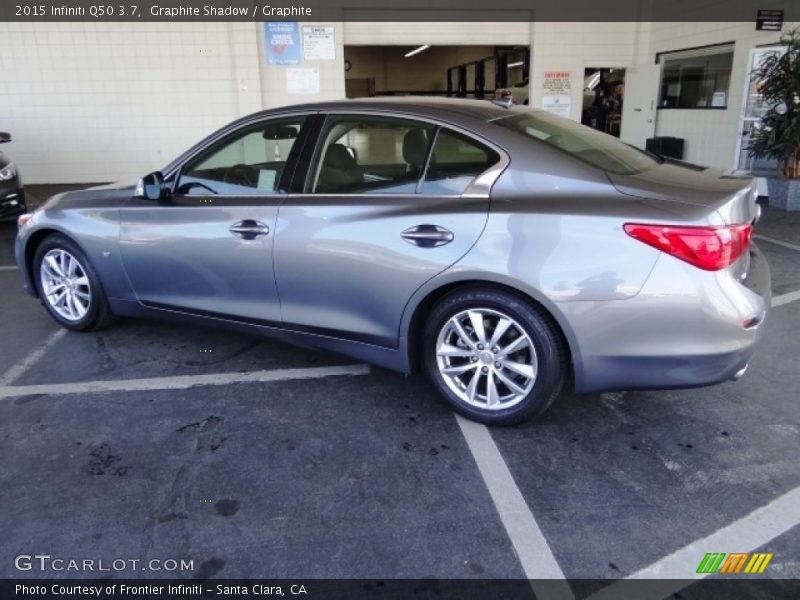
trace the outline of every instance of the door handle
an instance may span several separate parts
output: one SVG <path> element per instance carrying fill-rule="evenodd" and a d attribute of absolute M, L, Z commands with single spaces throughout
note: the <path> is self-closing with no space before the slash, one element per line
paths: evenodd
<path fill-rule="evenodd" d="M 269 226 L 254 220 L 247 219 L 238 222 L 232 225 L 228 230 L 235 236 L 240 237 L 246 240 L 252 240 L 257 237 L 267 235 L 269 232 Z"/>
<path fill-rule="evenodd" d="M 415 245 L 426 248 L 436 247 L 444 245 L 450 242 L 454 239 L 454 234 L 450 231 L 440 226 L 428 224 L 422 224 L 405 230 L 401 233 L 401 237 L 408 242 Z"/>

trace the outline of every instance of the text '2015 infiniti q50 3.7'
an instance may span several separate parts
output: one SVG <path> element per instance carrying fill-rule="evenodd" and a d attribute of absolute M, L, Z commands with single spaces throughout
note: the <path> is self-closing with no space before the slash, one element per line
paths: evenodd
<path fill-rule="evenodd" d="M 759 212 L 754 180 L 651 156 L 606 135 L 542 111 L 500 107 L 489 102 L 409 99 L 320 103 L 266 111 L 239 120 L 214 133 L 158 172 L 145 176 L 137 186 L 107 186 L 53 196 L 41 209 L 20 218 L 15 252 L 28 289 L 63 327 L 86 331 L 107 325 L 115 316 L 166 316 L 209 322 L 331 350 L 402 372 L 424 369 L 440 393 L 460 414 L 485 423 L 514 423 L 542 413 L 567 385 L 577 392 L 702 386 L 736 378 L 744 372 L 763 329 L 770 299 L 770 270 L 750 237 Z"/>

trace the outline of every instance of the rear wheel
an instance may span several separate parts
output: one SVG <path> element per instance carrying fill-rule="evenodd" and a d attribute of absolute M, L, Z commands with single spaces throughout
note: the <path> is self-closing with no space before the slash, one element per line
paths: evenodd
<path fill-rule="evenodd" d="M 430 314 L 425 329 L 423 354 L 427 373 L 436 387 L 457 412 L 479 422 L 490 424 L 511 424 L 527 420 L 544 412 L 561 392 L 565 381 L 567 359 L 564 346 L 550 318 L 521 298 L 506 292 L 489 288 L 476 288 L 457 291 L 443 299 Z"/>
<path fill-rule="evenodd" d="M 86 256 L 76 244 L 64 236 L 58 234 L 47 237 L 37 248 L 34 258 L 34 279 L 40 299 L 52 317 L 64 327 L 77 331 L 98 329 L 113 321 L 106 298 L 98 277 Z"/>

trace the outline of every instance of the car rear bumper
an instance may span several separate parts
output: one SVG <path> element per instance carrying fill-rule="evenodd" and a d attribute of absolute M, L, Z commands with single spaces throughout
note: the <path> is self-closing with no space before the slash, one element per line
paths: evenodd
<path fill-rule="evenodd" d="M 590 392 L 620 390 L 689 388 L 710 385 L 736 378 L 748 364 L 763 333 L 770 304 L 770 271 L 762 253 L 753 245 L 742 277 L 733 277 L 733 270 L 711 273 L 699 270 L 671 257 L 661 256 L 645 285 L 637 296 L 631 299 L 606 302 L 575 302 L 558 304 L 573 330 L 579 349 L 575 364 L 575 391 Z"/>

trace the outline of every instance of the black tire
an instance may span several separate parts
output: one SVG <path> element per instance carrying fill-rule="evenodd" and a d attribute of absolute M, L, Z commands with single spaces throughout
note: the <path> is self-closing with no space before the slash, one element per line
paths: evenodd
<path fill-rule="evenodd" d="M 51 317 L 64 327 L 74 331 L 87 331 L 100 329 L 112 323 L 115 319 L 110 310 L 107 299 L 99 278 L 92 264 L 80 247 L 67 237 L 61 234 L 54 234 L 47 237 L 39 244 L 34 255 L 33 266 L 33 279 L 39 298 Z M 68 319 L 59 314 L 45 296 L 42 280 L 42 263 L 46 255 L 53 250 L 62 250 L 67 252 L 76 260 L 89 282 L 89 299 L 85 314 L 79 319 Z"/>
<path fill-rule="evenodd" d="M 479 423 L 506 425 L 520 423 L 542 414 L 560 394 L 565 384 L 568 363 L 567 350 L 552 318 L 538 307 L 515 294 L 488 287 L 476 287 L 457 290 L 444 298 L 433 308 L 426 321 L 422 341 L 422 354 L 425 370 L 433 384 L 456 412 Z M 451 319 L 472 309 L 487 311 L 487 320 L 482 322 L 491 325 L 489 317 L 506 316 L 514 321 L 510 335 L 515 335 L 521 329 L 528 337 L 533 348 L 525 351 L 536 369 L 535 376 L 526 384 L 527 394 L 517 393 L 513 405 L 503 408 L 501 403 L 492 409 L 477 406 L 458 396 L 447 382 L 437 362 L 437 343 L 440 335 L 455 334 L 453 328 L 447 325 Z M 497 383 L 497 390 L 503 390 L 515 398 L 512 388 Z M 499 370 L 508 375 L 508 370 L 491 368 L 502 363 L 494 363 L 482 370 L 491 370 L 493 374 Z M 478 361 L 478 357 L 462 358 L 464 366 L 470 361 Z M 484 380 L 485 397 L 489 399 L 488 386 Z M 463 375 L 469 381 L 478 374 L 474 371 L 475 375 Z M 472 329 L 469 337 L 474 337 L 476 332 Z M 487 328 L 485 338 L 491 337 Z M 488 356 L 479 360 L 489 360 Z"/>

